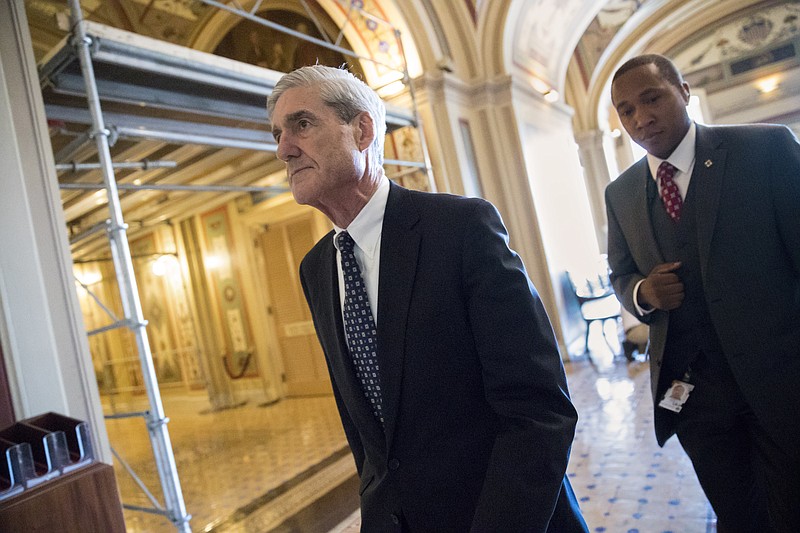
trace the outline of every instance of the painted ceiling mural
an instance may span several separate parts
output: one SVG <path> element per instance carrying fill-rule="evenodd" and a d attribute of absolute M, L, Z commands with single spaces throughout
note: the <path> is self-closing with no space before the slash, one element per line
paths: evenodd
<path fill-rule="evenodd" d="M 372 86 L 381 86 L 402 78 L 402 73 L 406 67 L 401 44 L 384 6 L 378 0 L 327 0 L 318 2 L 324 6 L 333 20 L 342 30 L 357 53 L 372 60 L 362 64 L 366 76 Z"/>
<path fill-rule="evenodd" d="M 117 2 L 109 2 L 101 0 L 82 0 L 84 14 L 87 18 L 112 25 L 114 21 L 123 21 L 127 20 L 130 27 L 120 28 L 179 44 L 185 44 L 191 35 L 195 25 L 211 8 L 206 5 L 194 0 L 125 0 Z"/>
<path fill-rule="evenodd" d="M 525 7 L 521 19 L 516 25 L 517 34 L 513 40 L 512 62 L 517 67 L 553 87 L 558 85 L 559 70 L 562 53 L 572 36 L 565 28 L 578 28 L 585 15 L 585 6 L 582 1 L 554 0 L 531 0 Z"/>
<path fill-rule="evenodd" d="M 215 54 L 280 72 L 289 72 L 300 67 L 317 63 L 329 66 L 340 66 L 347 63 L 355 72 L 360 72 L 359 64 L 341 53 L 325 48 L 315 43 L 262 25 L 254 21 L 244 19 L 230 30 L 214 49 Z M 316 39 L 324 39 L 311 19 L 296 12 L 280 10 L 271 10 L 260 14 L 265 18 L 280 25 Z"/>
<path fill-rule="evenodd" d="M 580 40 L 574 52 L 574 59 L 579 67 L 584 84 L 588 88 L 592 75 L 602 56 L 614 37 L 632 15 L 646 4 L 654 0 L 609 0 L 589 25 Z"/>
<path fill-rule="evenodd" d="M 364 74 L 373 86 L 379 86 L 401 78 L 404 67 L 403 51 L 394 27 L 388 20 L 398 20 L 398 13 L 390 10 L 389 3 L 376 0 L 320 0 L 311 3 L 297 2 L 295 13 L 302 13 L 306 4 L 314 11 L 314 17 L 307 17 L 303 21 L 289 20 L 287 27 L 353 50 L 358 54 L 371 60 L 363 62 Z M 197 0 L 82 0 L 81 4 L 86 18 L 93 21 L 184 46 L 190 45 L 198 26 L 219 9 Z M 238 48 L 242 46 L 240 40 L 249 45 L 246 56 L 237 59 L 265 66 L 275 65 L 282 71 L 300 60 L 280 47 L 301 48 L 295 43 L 276 42 L 273 35 L 279 33 L 251 22 L 235 27 L 244 34 L 236 38 Z M 34 37 L 37 60 L 65 34 L 54 27 L 55 14 L 68 12 L 67 0 L 26 0 L 25 4 L 31 26 L 41 29 Z M 322 35 L 311 21 L 315 18 L 326 17 L 334 23 L 326 26 L 342 28 L 342 34 Z M 419 70 L 415 48 L 405 42 L 410 70 L 414 76 Z M 268 11 L 269 1 L 261 5 L 263 15 L 277 14 L 279 24 L 285 23 L 291 12 L 278 10 Z M 321 62 L 333 61 L 324 47 L 315 46 L 315 51 L 321 54 Z M 230 43 L 224 43 L 222 49 L 229 52 L 235 47 Z M 254 2 L 243 2 L 243 7 L 247 9 Z"/>
<path fill-rule="evenodd" d="M 769 47 L 773 44 L 788 41 L 800 35 L 800 2 L 788 0 L 766 8 L 754 6 L 750 12 L 720 25 L 716 23 L 711 30 L 701 32 L 687 43 L 682 43 L 679 49 L 665 51 L 696 86 L 723 79 L 724 71 L 722 64 Z M 585 87 L 589 86 L 593 73 L 598 66 L 604 54 L 614 38 L 633 15 L 643 8 L 648 9 L 656 4 L 658 0 L 609 0 L 588 26 L 575 49 L 572 59 L 578 67 Z M 776 59 L 764 56 L 763 62 Z"/>
<path fill-rule="evenodd" d="M 697 38 L 670 54 L 682 69 L 691 85 L 700 86 L 724 79 L 728 71 L 721 66 L 751 56 L 754 68 L 791 57 L 780 57 L 781 51 L 779 45 L 784 44 L 783 50 L 791 54 L 795 48 L 791 46 L 791 41 L 800 38 L 800 4 L 790 1 L 785 3 L 745 14 L 725 24 L 702 34 Z"/>

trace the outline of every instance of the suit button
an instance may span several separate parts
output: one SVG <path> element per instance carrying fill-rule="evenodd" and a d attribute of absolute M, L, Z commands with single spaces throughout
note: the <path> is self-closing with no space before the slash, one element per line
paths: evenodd
<path fill-rule="evenodd" d="M 395 459 L 391 459 L 388 464 L 390 470 L 396 470 L 399 468 L 400 464 L 399 460 Z"/>
<path fill-rule="evenodd" d="M 400 523 L 399 517 L 395 514 L 391 514 L 391 518 L 392 522 L 396 525 Z"/>

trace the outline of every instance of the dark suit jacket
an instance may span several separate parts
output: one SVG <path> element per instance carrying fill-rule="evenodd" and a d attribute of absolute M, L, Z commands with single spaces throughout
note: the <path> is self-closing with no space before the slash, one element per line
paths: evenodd
<path fill-rule="evenodd" d="M 300 265 L 301 280 L 326 357 L 341 418 L 361 480 L 362 523 L 364 531 L 400 531 L 399 520 L 409 531 L 546 531 L 585 531 L 565 474 L 577 416 L 569 398 L 563 367 L 547 316 L 519 258 L 507 247 L 507 235 L 497 210 L 484 200 L 409 191 L 392 183 L 382 230 L 377 321 L 378 345 L 385 423 L 384 434 L 369 408 L 357 380 L 344 338 L 332 232 L 315 245 Z"/>
<path fill-rule="evenodd" d="M 724 352 L 744 396 L 768 432 L 787 449 L 798 453 L 800 438 L 800 254 L 800 144 L 786 127 L 769 125 L 698 127 L 695 164 L 692 177 L 702 281 L 711 318 Z M 647 180 L 652 179 L 645 157 L 606 187 L 606 200 L 608 216 L 608 253 L 614 288 L 624 307 L 650 326 L 651 383 L 654 400 L 664 393 L 658 386 L 667 335 L 668 312 L 658 311 L 639 317 L 633 303 L 633 287 L 658 264 L 665 262 L 657 245 L 648 211 Z M 656 434 L 661 445 L 673 434 L 673 429 L 656 407 Z"/>

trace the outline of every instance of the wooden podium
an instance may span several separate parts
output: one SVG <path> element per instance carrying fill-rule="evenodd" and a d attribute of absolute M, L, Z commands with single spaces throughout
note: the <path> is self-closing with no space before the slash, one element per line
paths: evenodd
<path fill-rule="evenodd" d="M 84 422 L 53 413 L 42 415 L 17 422 L 13 425 L 0 430 L 0 533 L 56 532 L 105 533 L 125 533 L 124 519 L 113 468 L 106 464 L 96 461 L 89 435 L 88 425 Z"/>

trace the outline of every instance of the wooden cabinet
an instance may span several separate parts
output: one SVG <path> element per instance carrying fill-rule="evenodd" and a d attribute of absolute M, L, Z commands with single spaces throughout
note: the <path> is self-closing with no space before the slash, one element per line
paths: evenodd
<path fill-rule="evenodd" d="M 45 413 L 16 423 L 0 430 L 0 533 L 58 532 L 93 533 L 125 533 L 125 528 L 121 504 L 113 468 L 106 464 L 96 461 L 87 423 L 55 413 Z"/>
<path fill-rule="evenodd" d="M 40 532 L 125 533 L 125 527 L 121 504 L 112 466 L 101 463 L 94 463 L 90 465 L 53 479 L 0 503 L 0 533 L 17 533 Z"/>

